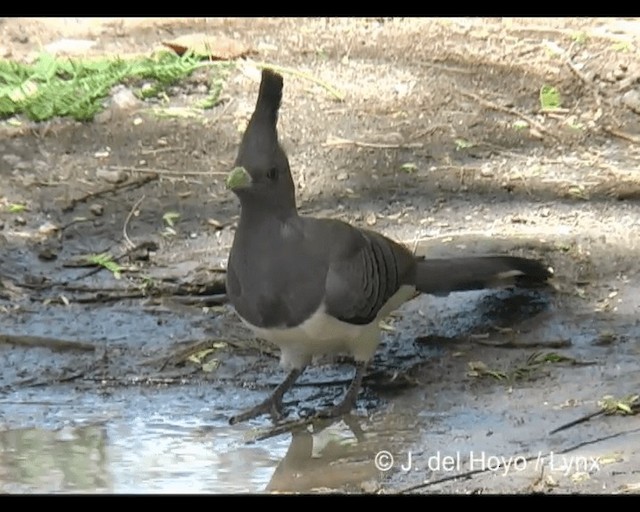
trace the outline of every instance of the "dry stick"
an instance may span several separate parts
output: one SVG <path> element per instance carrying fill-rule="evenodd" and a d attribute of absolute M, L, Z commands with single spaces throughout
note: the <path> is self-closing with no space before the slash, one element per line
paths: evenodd
<path fill-rule="evenodd" d="M 72 299 L 73 302 L 81 304 L 96 303 L 104 303 L 122 300 L 131 299 L 139 299 L 146 298 L 148 295 L 142 292 L 134 292 L 118 294 L 101 294 L 98 292 L 95 296 L 89 297 L 77 297 Z"/>
<path fill-rule="evenodd" d="M 22 335 L 0 334 L 0 344 L 3 343 L 14 345 L 30 347 L 45 347 L 55 351 L 78 350 L 87 352 L 91 351 L 95 351 L 96 347 L 94 345 L 87 343 L 49 337 Z"/>
<path fill-rule="evenodd" d="M 542 348 L 549 348 L 556 349 L 567 348 L 572 346 L 571 340 L 566 339 L 547 341 L 524 343 L 511 341 L 503 342 L 488 342 L 476 337 L 469 337 L 473 342 L 485 346 L 500 348 L 514 348 L 519 349 Z"/>
<path fill-rule="evenodd" d="M 171 300 L 180 304 L 190 306 L 196 306 L 207 307 L 225 305 L 228 301 L 226 294 L 214 294 L 216 295 L 196 296 L 172 296 Z"/>
<path fill-rule="evenodd" d="M 113 258 L 113 262 L 117 262 L 134 252 L 140 250 L 147 248 L 155 249 L 158 246 L 154 243 L 156 242 L 146 241 L 141 242 L 141 243 L 129 248 L 123 253 L 119 256 Z M 71 280 L 71 282 L 80 280 L 84 279 L 101 271 L 105 267 L 101 265 L 97 265 L 97 266 L 86 273 L 79 276 Z M 57 284 L 66 285 L 66 283 L 55 283 Z"/>
<path fill-rule="evenodd" d="M 144 199 L 146 194 L 143 194 L 140 198 L 133 206 L 129 212 L 124 222 L 122 231 L 123 233 L 123 237 L 128 248 L 136 247 L 135 245 L 130 239 L 127 232 L 127 227 L 130 220 L 136 210 Z"/>
<path fill-rule="evenodd" d="M 172 377 L 162 377 L 150 376 L 132 377 L 128 376 L 123 378 L 117 377 L 87 377 L 87 381 L 96 381 L 102 383 L 108 383 L 112 385 L 130 386 L 133 385 L 152 385 L 163 384 L 167 385 L 181 383 L 186 380 L 189 374 Z M 198 369 L 196 368 L 194 372 L 190 373 L 195 373 Z"/>
<path fill-rule="evenodd" d="M 329 136 L 326 142 L 321 145 L 324 147 L 346 145 L 354 145 L 358 147 L 368 148 L 385 149 L 418 148 L 422 148 L 424 145 L 420 143 L 394 144 L 384 143 L 375 143 L 363 142 L 350 139 L 346 139 L 337 137 Z"/>
<path fill-rule="evenodd" d="M 141 149 L 140 154 L 143 155 L 155 155 L 159 153 L 171 152 L 176 151 L 184 152 L 185 148 L 186 150 L 186 145 L 181 146 L 183 147 L 166 147 L 154 149 Z"/>
<path fill-rule="evenodd" d="M 85 217 L 76 217 L 66 224 L 65 224 L 60 227 L 60 231 L 63 231 L 76 224 L 87 222 L 92 222 L 94 219 L 89 218 Z"/>
<path fill-rule="evenodd" d="M 569 57 L 565 57 L 564 62 L 575 75 L 579 79 L 589 88 L 594 88 L 594 83 L 588 80 L 586 76 L 580 71 L 570 59 Z"/>
<path fill-rule="evenodd" d="M 67 206 L 62 208 L 63 213 L 73 210 L 78 203 L 86 202 L 87 200 L 99 197 L 109 193 L 114 193 L 122 189 L 134 188 L 138 188 L 154 180 L 158 179 L 158 174 L 153 174 L 155 175 L 143 177 L 137 180 L 119 183 L 109 187 L 94 192 L 88 193 L 79 198 L 72 199 Z"/>
<path fill-rule="evenodd" d="M 505 113 L 518 117 L 537 129 L 539 132 L 547 134 L 555 140 L 559 142 L 559 137 L 550 131 L 541 124 L 530 117 L 517 111 L 517 110 L 501 106 L 491 101 L 485 99 L 475 94 L 468 91 L 460 90 L 459 93 L 464 96 L 473 99 L 482 105 L 488 108 Z"/>
<path fill-rule="evenodd" d="M 159 176 L 163 175 L 178 176 L 227 176 L 228 172 L 216 172 L 204 171 L 200 172 L 196 171 L 175 171 L 162 169 L 130 167 L 124 166 L 110 166 L 110 170 L 119 170 L 127 172 L 133 172 L 153 174 Z"/>
<path fill-rule="evenodd" d="M 636 144 L 640 144 L 640 138 L 628 133 L 620 131 L 610 127 L 603 127 L 603 129 L 606 132 L 617 137 L 628 141 Z"/>
<path fill-rule="evenodd" d="M 88 364 L 85 368 L 73 373 L 68 373 L 65 375 L 51 378 L 44 380 L 38 380 L 34 377 L 30 377 L 21 381 L 13 383 L 2 388 L 0 388 L 0 392 L 5 392 L 13 389 L 27 387 L 39 387 L 48 386 L 59 383 L 69 382 L 83 377 L 88 373 L 96 368 L 102 362 L 102 357 Z"/>
<path fill-rule="evenodd" d="M 312 424 L 317 418 L 311 417 L 298 419 L 285 422 L 268 429 L 256 432 L 252 438 L 246 441 L 248 443 L 260 441 L 283 434 L 287 433 L 295 429 L 305 427 Z"/>
<path fill-rule="evenodd" d="M 602 98 L 606 96 L 598 85 L 592 81 L 589 81 L 587 77 L 578 69 L 572 61 L 569 52 L 565 52 L 564 62 L 571 71 L 579 80 L 583 82 L 586 87 L 592 91 L 596 104 L 598 108 L 602 108 Z"/>
<path fill-rule="evenodd" d="M 211 123 L 214 124 L 218 122 L 222 117 L 229 110 L 230 106 L 234 103 L 234 99 L 232 97 L 217 115 L 211 119 Z"/>
<path fill-rule="evenodd" d="M 596 412 L 588 414 L 577 419 L 562 425 L 556 428 L 549 433 L 551 435 L 582 423 L 586 422 L 595 417 L 605 414 L 605 410 L 601 410 Z"/>
<path fill-rule="evenodd" d="M 601 410 L 591 413 L 585 415 L 577 419 L 562 425 L 549 433 L 550 435 L 556 433 L 574 426 L 585 422 L 595 417 L 605 414 L 612 414 L 605 406 Z M 631 404 L 631 414 L 637 413 L 639 409 L 637 405 Z"/>

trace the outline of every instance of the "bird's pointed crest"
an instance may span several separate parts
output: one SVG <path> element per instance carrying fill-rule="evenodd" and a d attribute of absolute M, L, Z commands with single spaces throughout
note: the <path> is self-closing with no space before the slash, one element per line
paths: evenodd
<path fill-rule="evenodd" d="M 262 77 L 258 97 L 255 108 L 242 139 L 242 146 L 249 147 L 258 150 L 265 148 L 274 147 L 277 142 L 277 129 L 278 113 L 282 98 L 283 80 L 282 76 L 269 69 L 265 68 L 262 72 Z"/>

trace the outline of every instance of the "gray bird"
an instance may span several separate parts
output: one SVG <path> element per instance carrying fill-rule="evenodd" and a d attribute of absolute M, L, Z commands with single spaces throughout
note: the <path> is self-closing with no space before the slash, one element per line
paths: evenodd
<path fill-rule="evenodd" d="M 318 415 L 330 417 L 346 414 L 354 407 L 366 368 L 380 342 L 379 322 L 406 301 L 421 293 L 444 296 L 451 292 L 517 285 L 542 285 L 551 275 L 551 270 L 540 261 L 510 256 L 491 256 L 432 259 L 417 257 L 407 248 L 376 232 L 355 227 L 338 220 L 300 216 L 297 210 L 294 186 L 287 157 L 278 140 L 277 123 L 283 84 L 282 76 L 265 68 L 262 77 L 256 107 L 241 142 L 234 168 L 228 176 L 226 184 L 240 199 L 241 213 L 228 261 L 227 274 L 227 292 L 229 300 L 244 323 L 259 337 L 277 345 L 281 352 L 281 366 L 290 372 L 268 398 L 254 407 L 230 419 L 234 424 L 268 413 L 275 420 L 282 418 L 282 398 L 315 356 L 344 354 L 354 357 L 356 372 L 341 402 Z"/>

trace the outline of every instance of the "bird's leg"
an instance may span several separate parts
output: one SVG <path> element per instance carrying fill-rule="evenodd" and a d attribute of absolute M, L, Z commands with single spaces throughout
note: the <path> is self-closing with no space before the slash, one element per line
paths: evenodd
<path fill-rule="evenodd" d="M 318 412 L 317 417 L 326 418 L 341 416 L 349 413 L 355 406 L 357 397 L 361 387 L 362 381 L 366 371 L 367 362 L 363 361 L 358 361 L 356 364 L 356 372 L 341 402 L 338 404 Z"/>
<path fill-rule="evenodd" d="M 231 425 L 257 417 L 263 414 L 270 414 L 274 422 L 282 418 L 282 402 L 283 396 L 293 385 L 304 369 L 292 369 L 283 382 L 278 385 L 267 399 L 255 406 L 230 418 L 229 422 Z"/>

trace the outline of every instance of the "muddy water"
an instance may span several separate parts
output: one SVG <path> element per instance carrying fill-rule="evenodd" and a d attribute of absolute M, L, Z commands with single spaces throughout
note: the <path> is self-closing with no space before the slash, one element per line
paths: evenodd
<path fill-rule="evenodd" d="M 263 490 L 280 457 L 287 451 L 281 440 L 274 440 L 269 447 L 244 447 L 242 430 L 228 428 L 222 423 L 205 425 L 197 420 L 198 416 L 179 403 L 190 403 L 189 391 L 181 390 L 177 393 L 156 393 L 151 396 L 113 396 L 106 398 L 79 395 L 72 403 L 50 403 L 51 413 L 46 415 L 49 421 L 66 425 L 51 431 L 42 424 L 39 428 L 8 430 L 0 434 L 0 488 L 5 492 L 107 492 L 111 493 L 178 492 L 254 492 Z M 18 407 L 27 415 L 37 417 L 45 405 L 34 396 Z"/>
<path fill-rule="evenodd" d="M 264 356 L 230 355 L 221 359 L 220 375 L 231 374 L 238 364 L 250 369 L 234 380 L 195 381 L 189 378 L 167 385 L 113 385 L 113 380 L 82 379 L 62 384 L 6 387 L 0 395 L 0 492 L 98 492 L 121 493 L 195 492 L 216 493 L 339 491 L 396 491 L 473 470 L 486 469 L 474 477 L 435 484 L 427 491 L 468 492 L 478 488 L 508 492 L 528 492 L 545 468 L 561 492 L 612 490 L 610 478 L 638 479 L 640 423 L 636 418 L 604 417 L 551 436 L 548 431 L 596 409 L 596 399 L 607 394 L 622 396 L 637 388 L 638 325 L 633 316 L 637 289 L 619 290 L 625 300 L 615 323 L 592 312 L 569 314 L 558 300 L 550 302 L 543 294 L 508 296 L 498 293 L 475 293 L 440 299 L 420 299 L 406 305 L 396 323 L 397 331 L 388 334 L 373 365 L 409 371 L 413 385 L 398 389 L 374 387 L 363 393 L 359 415 L 258 440 L 254 438 L 271 426 L 265 418 L 231 428 L 226 421 L 237 409 L 256 403 L 281 376 L 274 360 L 253 370 L 250 361 L 264 361 Z M 454 338 L 461 332 L 484 331 L 491 323 L 508 324 L 507 319 L 518 324 L 520 343 L 572 339 L 571 349 L 561 352 L 594 364 L 549 366 L 515 383 L 469 377 L 468 362 L 480 360 L 497 369 L 508 370 L 523 364 L 532 351 L 489 347 Z M 138 349 L 150 343 L 156 347 L 169 340 L 152 335 L 158 326 L 147 313 L 96 310 L 88 317 L 76 312 L 101 345 L 120 339 L 119 350 L 111 350 L 111 369 L 127 358 L 126 347 L 136 340 Z M 4 348 L 5 369 L 18 375 L 32 363 L 44 376 L 53 367 L 74 366 L 97 356 L 53 353 L 43 348 Z M 287 403 L 290 412 L 324 404 L 341 394 L 343 386 L 302 386 L 295 388 Z M 39 311 L 21 322 L 24 331 L 64 333 L 64 324 L 54 313 Z M 327 366 L 310 370 L 303 383 L 340 380 L 350 377 L 349 366 Z M 161 329 L 170 324 L 173 336 L 196 335 L 192 319 L 166 314 Z M 438 346 L 411 340 L 425 331 L 420 312 L 428 306 L 430 314 L 430 333 L 450 339 Z M 612 326 L 625 335 L 608 345 L 597 345 L 598 333 Z M 554 461 L 552 454 L 569 453 L 575 465 Z M 508 334 L 491 334 L 491 341 L 508 341 Z M 242 382 L 259 382 L 260 388 L 246 389 Z M 135 324 L 138 335 L 122 337 Z M 120 326 L 106 330 L 101 321 Z"/>
<path fill-rule="evenodd" d="M 184 388 L 137 394 L 129 391 L 107 397 L 98 397 L 61 390 L 56 394 L 47 391 L 13 394 L 10 401 L 4 400 L 1 405 L 5 411 L 9 408 L 38 424 L 39 428 L 10 429 L 0 433 L 0 490 L 7 492 L 111 492 L 119 493 L 180 492 L 238 493 L 272 491 L 305 491 L 317 488 L 339 489 L 351 484 L 359 484 L 377 475 L 371 452 L 376 443 L 366 442 L 360 446 L 356 437 L 344 423 L 332 425 L 314 437 L 306 430 L 255 442 L 247 442 L 254 432 L 250 425 L 229 427 L 223 418 L 211 420 L 210 407 L 217 404 L 201 400 L 202 390 L 189 386 Z M 337 461 L 343 470 L 327 472 L 328 467 Z"/>

